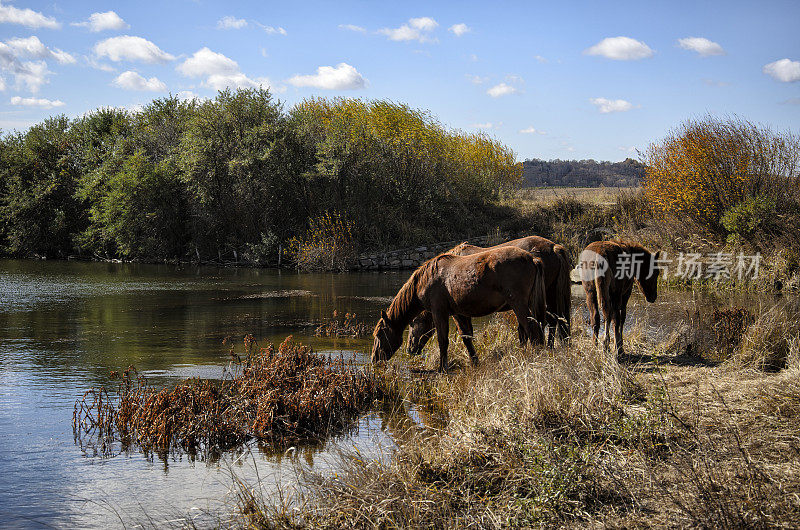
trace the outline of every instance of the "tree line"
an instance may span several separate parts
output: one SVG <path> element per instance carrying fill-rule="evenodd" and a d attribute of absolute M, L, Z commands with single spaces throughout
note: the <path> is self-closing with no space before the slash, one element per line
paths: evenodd
<path fill-rule="evenodd" d="M 555 186 L 572 187 L 632 187 L 639 186 L 645 175 L 645 166 L 634 159 L 628 158 L 621 162 L 613 162 L 589 160 L 552 160 L 528 159 L 523 162 L 523 186 L 528 187 Z"/>
<path fill-rule="evenodd" d="M 221 91 L 213 100 L 181 100 L 176 97 L 158 98 L 137 111 L 106 107 L 75 119 L 55 115 L 23 132 L 8 132 L 0 138 L 0 251 L 4 256 L 83 257 L 152 260 L 219 260 L 271 264 L 289 239 L 301 237 L 317 219 L 332 215 L 345 220 L 360 251 L 464 235 L 466 218 L 478 222 L 507 189 L 518 184 L 522 172 L 512 150 L 487 136 L 449 130 L 428 113 L 400 103 L 339 98 L 306 100 L 288 109 L 266 89 Z"/>

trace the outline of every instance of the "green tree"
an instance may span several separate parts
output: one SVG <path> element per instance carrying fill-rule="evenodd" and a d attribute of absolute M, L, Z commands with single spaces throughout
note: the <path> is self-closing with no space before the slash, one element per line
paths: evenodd
<path fill-rule="evenodd" d="M 86 225 L 86 214 L 81 201 L 75 197 L 79 169 L 71 155 L 74 147 L 74 138 L 70 135 L 68 118 L 59 115 L 32 127 L 25 133 L 17 133 L 7 136 L 4 141 L 4 162 L 1 176 L 4 193 L 0 207 L 4 224 L 6 251 L 12 255 L 23 256 L 38 254 L 50 257 L 65 257 L 74 251 L 73 235 Z"/>

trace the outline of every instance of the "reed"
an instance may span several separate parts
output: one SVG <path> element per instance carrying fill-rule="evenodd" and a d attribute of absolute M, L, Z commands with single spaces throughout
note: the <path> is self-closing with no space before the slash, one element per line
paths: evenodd
<path fill-rule="evenodd" d="M 104 388 L 90 390 L 74 404 L 73 425 L 77 438 L 85 441 L 106 455 L 111 455 L 118 444 L 125 451 L 134 447 L 161 454 L 171 451 L 183 451 L 192 455 L 213 456 L 254 439 L 280 446 L 320 438 L 347 427 L 356 416 L 382 394 L 375 377 L 352 362 L 341 359 L 328 360 L 317 355 L 309 348 L 288 338 L 278 347 L 259 348 L 251 335 L 245 338 L 245 353 L 241 356 L 231 351 L 232 358 L 227 377 L 221 381 L 211 381 L 194 378 L 181 381 L 170 388 L 155 388 L 132 368 L 122 373 L 115 398 Z"/>

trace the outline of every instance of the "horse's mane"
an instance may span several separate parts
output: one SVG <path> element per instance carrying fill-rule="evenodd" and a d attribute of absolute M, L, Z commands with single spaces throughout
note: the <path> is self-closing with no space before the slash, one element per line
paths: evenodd
<path fill-rule="evenodd" d="M 447 251 L 449 253 L 458 254 L 463 251 L 466 247 L 471 246 L 467 241 L 465 241 L 461 243 L 452 248 Z"/>
<path fill-rule="evenodd" d="M 393 321 L 405 321 L 407 314 L 417 302 L 416 298 L 418 290 L 420 284 L 427 285 L 438 271 L 438 263 L 441 258 L 453 257 L 446 254 L 442 254 L 428 260 L 415 270 L 398 292 L 394 298 L 387 312 L 389 319 Z"/>
<path fill-rule="evenodd" d="M 616 245 L 620 247 L 625 251 L 629 253 L 643 253 L 649 256 L 654 253 L 652 252 L 641 244 L 640 243 L 628 240 L 619 240 L 615 239 L 607 242 Z"/>

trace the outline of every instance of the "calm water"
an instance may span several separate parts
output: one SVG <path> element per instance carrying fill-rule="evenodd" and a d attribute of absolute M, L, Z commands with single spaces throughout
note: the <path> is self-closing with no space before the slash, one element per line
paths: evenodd
<path fill-rule="evenodd" d="M 227 360 L 226 335 L 240 340 L 249 332 L 262 342 L 279 342 L 290 333 L 321 351 L 342 351 L 346 355 L 361 355 L 369 348 L 366 341 L 313 338 L 313 325 L 335 310 L 355 312 L 361 319 L 372 322 L 406 277 L 402 274 L 313 275 L 254 269 L 186 268 L 145 265 L 60 262 L 0 261 L 0 526 L 41 527 L 107 526 L 120 523 L 115 511 L 129 523 L 147 513 L 162 521 L 184 514 L 192 509 L 207 510 L 218 507 L 228 490 L 232 456 L 215 465 L 181 459 L 150 462 L 138 453 L 104 460 L 85 456 L 74 443 L 71 422 L 74 400 L 90 387 L 109 383 L 108 372 L 132 365 L 155 377 L 156 384 L 174 377 L 219 377 Z M 254 461 L 265 484 L 274 488 L 293 474 L 293 467 L 277 457 L 254 452 L 233 465 L 239 474 L 250 475 Z M 341 442 L 376 447 L 372 438 L 383 439 L 381 417 L 372 414 L 362 419 L 358 434 Z M 304 457 L 313 458 L 314 451 L 305 451 Z"/>
<path fill-rule="evenodd" d="M 279 342 L 290 333 L 319 350 L 364 358 L 371 341 L 313 338 L 313 327 L 333 312 L 355 312 L 363 322 L 373 323 L 409 273 L 298 274 L 284 271 L 64 262 L 0 261 L 0 527 L 108 527 L 145 520 L 145 514 L 159 525 L 190 513 L 202 524 L 204 512 L 218 512 L 229 497 L 231 469 L 254 484 L 260 479 L 265 492 L 277 492 L 295 481 L 293 459 L 301 458 L 318 468 L 327 465 L 335 451 L 328 447 L 305 448 L 282 455 L 264 454 L 255 445 L 243 454 L 228 455 L 219 463 L 192 462 L 185 458 L 150 461 L 138 452 L 104 460 L 83 453 L 74 443 L 71 422 L 74 402 L 88 387 L 114 384 L 108 380 L 109 372 L 133 365 L 162 385 L 186 376 L 220 377 L 227 358 L 226 335 L 239 340 L 250 332 L 262 343 Z M 407 418 L 369 414 L 361 419 L 357 431 L 335 442 L 338 447 L 354 447 L 371 456 L 390 453 L 394 438 L 412 425 L 413 410 Z M 645 304 L 636 291 L 628 322 L 640 321 L 653 330 L 655 336 L 685 316 L 692 294 L 661 295 L 656 305 Z M 573 290 L 576 304 L 582 307 L 580 286 Z"/>

